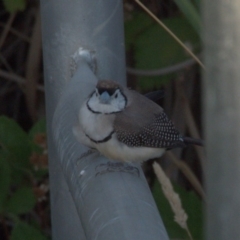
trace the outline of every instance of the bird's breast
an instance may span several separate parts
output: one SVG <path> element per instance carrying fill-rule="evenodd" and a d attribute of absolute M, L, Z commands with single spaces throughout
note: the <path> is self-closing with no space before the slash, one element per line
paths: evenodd
<path fill-rule="evenodd" d="M 86 104 L 81 108 L 79 116 L 79 120 L 81 127 L 86 135 L 90 137 L 92 140 L 96 141 L 100 141 L 107 137 L 113 130 L 113 126 L 114 116 L 109 114 L 94 113 L 87 108 Z"/>

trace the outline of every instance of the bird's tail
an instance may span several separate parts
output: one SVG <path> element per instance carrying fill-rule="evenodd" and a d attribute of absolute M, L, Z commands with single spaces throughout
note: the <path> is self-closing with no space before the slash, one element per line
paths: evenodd
<path fill-rule="evenodd" d="M 200 139 L 196 139 L 189 137 L 183 137 L 184 143 L 188 145 L 189 144 L 197 145 L 202 146 L 204 145 L 204 141 Z"/>

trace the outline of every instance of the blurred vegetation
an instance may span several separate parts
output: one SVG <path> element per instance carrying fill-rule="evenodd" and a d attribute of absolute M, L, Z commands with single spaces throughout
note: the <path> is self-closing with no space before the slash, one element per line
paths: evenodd
<path fill-rule="evenodd" d="M 1 231 L 5 238 L 1 237 L 1 239 L 22 240 L 30 240 L 35 239 L 47 240 L 50 230 L 49 208 L 48 193 L 48 167 L 47 156 L 46 127 L 45 120 L 39 120 L 31 129 L 27 134 L 15 121 L 4 116 L 0 116 L 0 205 Z"/>
<path fill-rule="evenodd" d="M 145 69 L 149 70 L 154 69 L 159 69 L 170 66 L 190 58 L 185 51 L 170 35 L 145 13 L 141 12 L 132 13 L 132 19 L 125 22 L 126 48 L 128 50 L 133 49 L 133 59 L 135 64 L 135 68 L 140 69 Z M 200 48 L 200 39 L 187 20 L 182 17 L 172 17 L 163 20 L 163 23 L 170 29 L 186 44 L 194 51 L 198 52 Z M 150 90 L 154 88 L 158 88 L 167 83 L 178 74 L 178 72 L 160 76 L 140 76 L 137 83 L 142 90 Z"/>
<path fill-rule="evenodd" d="M 184 61 L 190 58 L 189 54 L 160 26 L 148 15 L 144 11 L 128 1 L 126 1 L 125 7 L 127 13 L 126 16 L 125 27 L 126 49 L 131 57 L 131 63 L 136 69 L 147 70 L 162 69 Z M 199 9 L 199 0 L 193 2 L 190 0 L 182 0 L 166 1 L 154 1 L 146 5 L 166 26 L 170 30 L 194 53 L 197 54 L 201 52 L 201 46 L 200 31 L 201 27 Z M 138 88 L 144 91 L 160 87 L 179 76 L 179 71 L 158 76 L 137 76 L 137 83 Z M 163 8 L 167 8 L 167 10 L 163 12 Z"/>
<path fill-rule="evenodd" d="M 26 0 L 3 0 L 3 4 L 7 12 L 12 13 L 16 12 L 17 11 L 24 11 L 26 7 Z"/>
<path fill-rule="evenodd" d="M 41 119 L 44 114 L 44 102 L 42 56 L 36 54 L 39 58 L 38 68 L 34 68 L 29 57 L 31 49 L 34 49 L 33 35 L 37 25 L 37 15 L 39 11 L 38 1 L 12 0 L 3 0 L 0 7 L 0 24 L 1 29 L 0 46 L 2 52 L 0 56 L 0 115 L 6 115 L 10 117 L 0 116 L 0 239 L 23 240 L 50 239 L 50 206 L 49 202 L 46 131 L 45 120 Z M 125 18 L 126 54 L 128 67 L 143 70 L 162 69 L 185 61 L 191 57 L 153 20 L 134 2 L 124 0 Z M 201 130 L 200 77 L 199 67 L 194 64 L 168 74 L 156 76 L 148 76 L 128 75 L 128 85 L 144 92 L 155 89 L 164 88 L 167 100 L 160 101 L 181 132 L 199 138 Z M 152 0 L 143 2 L 157 16 L 196 54 L 201 53 L 201 42 L 200 33 L 201 27 L 199 10 L 200 0 Z M 203 218 L 202 201 L 189 178 L 180 172 L 177 166 L 164 158 L 159 161 L 174 182 L 175 191 L 179 194 L 184 208 L 188 215 L 188 223 L 193 239 L 203 239 Z M 176 224 L 170 206 L 152 172 L 150 166 L 150 173 L 146 173 L 155 199 L 168 233 L 171 239 L 189 239 L 187 233 Z M 192 169 L 193 173 L 200 182 L 202 177 L 201 160 L 201 154 L 197 149 L 179 151 L 175 154 L 179 160 L 183 159 Z M 31 69 L 36 69 L 34 84 L 26 84 Z M 181 108 L 181 115 L 178 114 Z"/>
<path fill-rule="evenodd" d="M 190 233 L 191 232 L 193 239 L 198 240 L 203 239 L 203 208 L 202 203 L 199 197 L 195 193 L 191 191 L 187 191 L 177 183 L 173 185 L 175 192 L 179 195 L 182 202 L 183 208 L 187 214 L 188 218 L 187 222 Z M 170 239 L 189 239 L 187 232 L 178 225 L 174 220 L 174 215 L 168 201 L 165 197 L 161 188 L 160 184 L 156 181 L 152 190 L 153 191 L 153 195 L 162 218 L 165 226 L 169 235 Z"/>

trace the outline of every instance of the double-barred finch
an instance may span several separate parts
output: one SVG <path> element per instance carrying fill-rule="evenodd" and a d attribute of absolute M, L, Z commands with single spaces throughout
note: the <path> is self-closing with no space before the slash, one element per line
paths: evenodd
<path fill-rule="evenodd" d="M 186 146 L 188 144 L 193 144 L 202 145 L 201 140 L 181 136 L 160 106 L 144 96 L 134 91 L 120 85 L 113 81 L 104 80 L 98 82 L 96 88 L 83 103 L 80 109 L 79 116 L 79 126 L 74 128 L 74 134 L 81 143 L 91 148 L 97 149 L 100 153 L 113 160 L 131 162 L 137 161 L 141 162 L 150 159 L 159 157 L 168 149 Z"/>

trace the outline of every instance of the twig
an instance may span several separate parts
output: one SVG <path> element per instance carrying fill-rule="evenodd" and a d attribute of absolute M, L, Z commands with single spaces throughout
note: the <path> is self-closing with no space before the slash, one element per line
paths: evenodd
<path fill-rule="evenodd" d="M 1 53 L 0 51 L 0 61 L 3 65 L 9 72 L 13 72 L 13 69 L 6 59 Z"/>
<path fill-rule="evenodd" d="M 41 58 L 41 27 L 40 22 L 41 24 L 39 8 L 35 19 L 35 24 L 33 30 L 32 36 L 27 59 L 26 70 L 26 100 L 28 109 L 32 119 L 35 120 L 36 118 L 36 106 L 35 108 L 36 101 L 37 77 L 39 73 L 39 69 Z"/>
<path fill-rule="evenodd" d="M 196 60 L 194 59 L 190 59 L 183 62 L 176 64 L 175 65 L 164 68 L 151 70 L 144 70 L 129 68 L 127 68 L 127 73 L 134 75 L 143 76 L 159 76 L 169 74 L 183 69 L 191 66 L 195 64 L 196 62 Z"/>
<path fill-rule="evenodd" d="M 0 76 L 9 80 L 16 82 L 20 84 L 26 84 L 26 79 L 13 73 L 10 73 L 0 69 Z M 38 85 L 37 88 L 39 91 L 44 92 L 44 86 L 40 85 Z"/>
<path fill-rule="evenodd" d="M 190 133 L 190 136 L 197 139 L 201 139 L 199 132 L 190 107 L 190 103 L 184 91 L 182 86 L 179 86 L 178 90 L 180 95 L 183 100 L 184 106 L 183 108 L 185 116 L 186 122 L 187 127 Z M 202 165 L 203 167 L 205 156 L 205 155 L 202 147 L 201 147 L 194 145 L 194 147 L 197 153 L 199 158 Z"/>
<path fill-rule="evenodd" d="M 187 124 L 190 134 L 193 138 L 197 138 L 200 139 L 200 135 L 195 122 L 194 119 L 192 112 L 190 108 L 190 105 L 188 99 L 185 103 L 185 109 L 184 107 L 185 113 Z M 202 166 L 204 163 L 205 155 L 203 149 L 203 148 L 194 145 L 194 147 L 196 150 L 200 160 L 201 160 Z"/>
<path fill-rule="evenodd" d="M 203 189 L 201 184 L 195 175 L 189 167 L 189 166 L 179 159 L 171 152 L 167 152 L 166 154 L 167 156 L 178 168 L 185 176 L 189 181 L 198 193 L 202 198 L 205 202 L 206 198 L 206 195 Z"/>
<path fill-rule="evenodd" d="M 3 32 L 0 39 L 0 50 L 6 38 L 11 27 L 13 21 L 16 15 L 16 13 L 12 13 L 9 18 L 7 23 L 4 28 Z"/>
<path fill-rule="evenodd" d="M 16 30 L 13 28 L 9 28 L 9 32 L 13 33 L 15 35 L 21 39 L 27 42 L 31 42 L 30 41 L 29 37 Z M 0 21 L 0 26 L 3 27 L 5 27 L 5 24 L 1 22 Z"/>
<path fill-rule="evenodd" d="M 169 35 L 173 37 L 178 44 L 186 50 L 186 52 L 188 52 L 191 57 L 195 59 L 198 64 L 204 69 L 205 69 L 205 67 L 204 65 L 196 55 L 190 50 L 189 49 L 173 32 L 159 19 L 143 4 L 138 0 L 135 0 L 136 3 L 150 16 L 166 31 L 167 31 Z"/>

